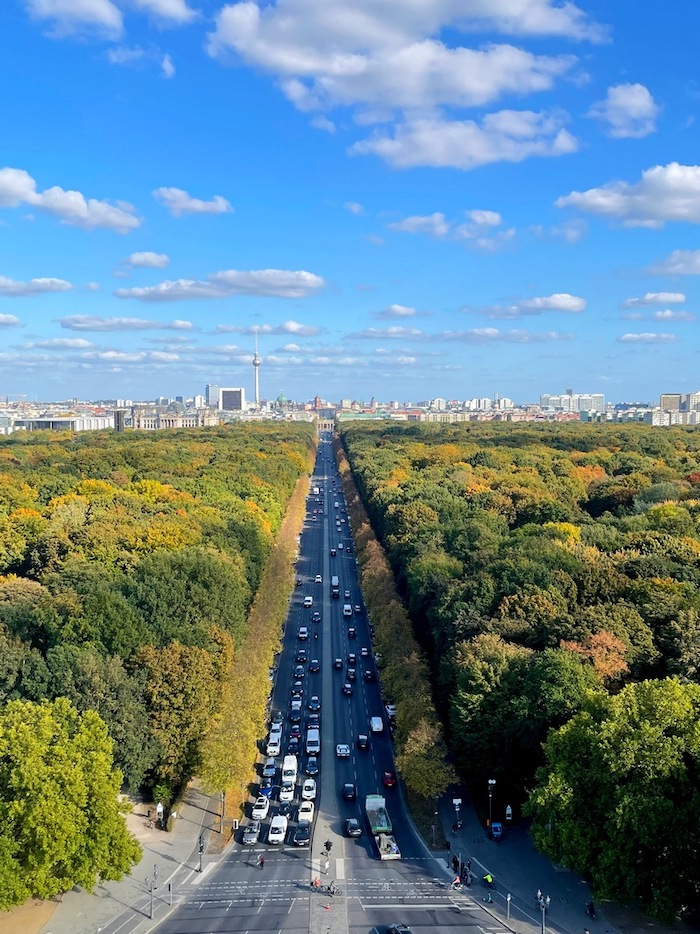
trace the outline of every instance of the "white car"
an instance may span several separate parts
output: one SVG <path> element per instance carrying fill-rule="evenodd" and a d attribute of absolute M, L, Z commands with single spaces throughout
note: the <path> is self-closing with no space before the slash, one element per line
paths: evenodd
<path fill-rule="evenodd" d="M 313 822 L 315 806 L 311 800 L 304 800 L 299 808 L 298 815 L 298 822 L 300 823 L 305 822 L 309 824 Z"/>
<path fill-rule="evenodd" d="M 273 738 L 272 734 L 266 746 L 266 755 L 269 757 L 275 757 L 281 755 L 281 734 L 276 734 Z"/>
<path fill-rule="evenodd" d="M 301 795 L 303 801 L 310 801 L 315 800 L 317 791 L 315 779 L 307 778 L 303 783 Z"/>
<path fill-rule="evenodd" d="M 310 596 L 305 596 L 304 599 L 303 603 L 304 607 L 311 607 L 313 604 L 313 597 L 309 595 Z"/>
<path fill-rule="evenodd" d="M 282 783 L 280 790 L 279 796 L 280 802 L 292 802 L 294 797 L 295 787 L 294 783 L 290 781 L 286 781 Z"/>
<path fill-rule="evenodd" d="M 322 575 L 318 574 L 315 577 L 315 583 L 320 584 L 322 584 L 323 580 Z"/>
<path fill-rule="evenodd" d="M 284 843 L 287 832 L 288 824 L 288 820 L 286 816 L 281 815 L 277 815 L 272 818 L 268 835 L 268 844 L 279 844 Z"/>
<path fill-rule="evenodd" d="M 337 744 L 336 749 L 336 753 L 338 758 L 350 758 L 350 749 L 349 745 L 345 744 Z"/>
<path fill-rule="evenodd" d="M 253 820 L 264 820 L 268 814 L 270 806 L 270 802 L 268 798 L 260 795 L 257 799 L 252 809 L 251 815 Z"/>

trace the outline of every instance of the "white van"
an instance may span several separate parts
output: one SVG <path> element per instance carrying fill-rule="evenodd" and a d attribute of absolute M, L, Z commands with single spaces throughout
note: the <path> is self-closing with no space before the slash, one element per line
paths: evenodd
<path fill-rule="evenodd" d="M 370 728 L 373 733 L 379 733 L 383 732 L 384 726 L 382 718 L 378 716 L 370 717 Z"/>
<path fill-rule="evenodd" d="M 282 768 L 282 782 L 288 781 L 295 783 L 297 778 L 298 768 L 298 761 L 296 755 L 286 755 L 284 758 Z"/>
<path fill-rule="evenodd" d="M 343 605 L 343 616 L 346 617 L 352 617 L 352 613 L 353 613 L 351 604 L 347 603 Z"/>
<path fill-rule="evenodd" d="M 306 751 L 307 755 L 316 755 L 320 753 L 320 730 L 316 728 L 310 728 L 307 730 L 306 745 Z"/>

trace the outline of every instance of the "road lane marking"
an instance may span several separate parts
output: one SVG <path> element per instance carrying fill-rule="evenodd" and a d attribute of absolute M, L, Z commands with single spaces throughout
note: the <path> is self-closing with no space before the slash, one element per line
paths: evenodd
<path fill-rule="evenodd" d="M 345 880 L 345 862 L 344 858 L 336 858 L 336 878 L 340 880 Z"/>

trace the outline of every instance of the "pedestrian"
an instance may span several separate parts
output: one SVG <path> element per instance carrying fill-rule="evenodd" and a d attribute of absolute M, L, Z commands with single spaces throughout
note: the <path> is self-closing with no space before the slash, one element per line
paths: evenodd
<path fill-rule="evenodd" d="M 466 874 L 466 870 L 465 863 L 463 862 L 462 861 L 459 867 L 459 872 L 460 876 L 464 878 Z"/>
<path fill-rule="evenodd" d="M 450 853 L 451 849 L 451 843 L 448 839 L 446 842 L 446 847 L 448 854 Z"/>
<path fill-rule="evenodd" d="M 551 899 L 549 895 L 547 895 L 545 899 L 545 906 L 546 910 L 549 909 Z"/>
<path fill-rule="evenodd" d="M 468 858 L 466 865 L 468 871 L 470 871 L 472 862 L 471 858 Z"/>
<path fill-rule="evenodd" d="M 459 872 L 459 861 L 457 856 L 453 856 L 452 859 L 452 867 L 454 872 L 457 873 Z"/>
<path fill-rule="evenodd" d="M 260 866 L 261 870 L 264 869 L 265 861 L 265 856 L 261 854 L 258 859 L 258 865 Z"/>
<path fill-rule="evenodd" d="M 542 898 L 542 894 L 541 889 L 538 888 L 536 898 L 539 904 L 540 901 L 541 903 Z"/>
<path fill-rule="evenodd" d="M 454 836 L 456 834 L 458 827 L 457 823 L 455 821 L 452 826 L 452 835 Z"/>

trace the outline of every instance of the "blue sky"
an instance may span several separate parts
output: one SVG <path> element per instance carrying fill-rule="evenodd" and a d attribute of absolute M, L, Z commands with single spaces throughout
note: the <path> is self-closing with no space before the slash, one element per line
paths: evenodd
<path fill-rule="evenodd" d="M 5 0 L 3 11 L 0 185 L 0 395 L 47 399 L 193 395 L 209 382 L 252 389 L 253 329 L 259 329 L 262 397 L 397 399 L 466 398 L 502 393 L 522 402 L 565 389 L 603 392 L 612 400 L 652 400 L 660 392 L 697 390 L 700 190 L 697 47 L 700 8 L 688 3 L 514 0 L 278 0 L 224 4 L 210 0 Z"/>

